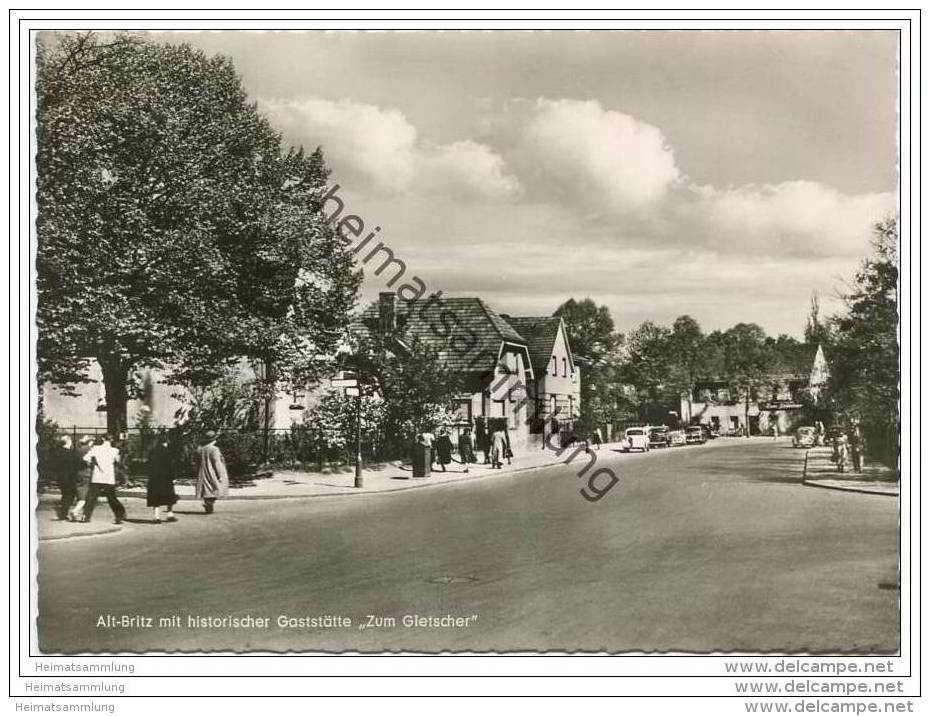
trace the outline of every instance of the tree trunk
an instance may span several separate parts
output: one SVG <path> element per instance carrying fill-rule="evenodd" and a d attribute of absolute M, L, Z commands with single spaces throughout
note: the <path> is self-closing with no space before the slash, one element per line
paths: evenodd
<path fill-rule="evenodd" d="M 115 437 L 127 430 L 127 403 L 128 397 L 127 384 L 129 371 L 127 366 L 118 359 L 110 359 L 104 358 L 99 360 L 102 372 L 105 393 L 107 420 L 107 432 Z"/>

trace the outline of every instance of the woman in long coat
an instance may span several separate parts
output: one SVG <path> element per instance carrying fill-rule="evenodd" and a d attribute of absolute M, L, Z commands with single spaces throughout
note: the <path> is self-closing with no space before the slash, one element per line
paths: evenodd
<path fill-rule="evenodd" d="M 446 473 L 446 465 L 452 462 L 452 443 L 447 430 L 442 428 L 435 444 L 436 448 L 436 457 L 442 471 Z"/>
<path fill-rule="evenodd" d="M 465 428 L 463 432 L 459 435 L 458 442 L 458 448 L 461 461 L 465 467 L 467 473 L 469 469 L 469 464 L 476 462 L 472 440 L 473 440 L 470 428 Z"/>
<path fill-rule="evenodd" d="M 161 507 L 166 507 L 166 521 L 176 521 L 173 511 L 173 506 L 178 500 L 174 487 L 175 465 L 166 433 L 161 432 L 149 456 L 148 469 L 148 480 L 146 492 L 146 505 L 153 508 L 154 522 L 161 523 L 160 512 Z"/>
<path fill-rule="evenodd" d="M 220 451 L 216 444 L 216 432 L 208 431 L 205 436 L 203 444 L 198 448 L 196 458 L 197 480 L 194 498 L 203 500 L 205 513 L 211 515 L 214 511 L 214 506 L 216 499 L 228 496 L 228 476 L 224 460 Z"/>
<path fill-rule="evenodd" d="M 499 427 L 492 433 L 490 440 L 491 442 L 490 453 L 490 457 L 492 468 L 502 469 L 502 461 L 505 455 L 507 447 L 507 437 L 503 429 Z"/>

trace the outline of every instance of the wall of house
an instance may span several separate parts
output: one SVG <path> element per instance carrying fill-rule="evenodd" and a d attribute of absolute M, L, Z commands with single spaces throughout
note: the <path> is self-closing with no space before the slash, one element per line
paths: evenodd
<path fill-rule="evenodd" d="M 106 429 L 106 411 L 96 409 L 106 401 L 100 368 L 96 362 L 92 362 L 87 373 L 90 382 L 76 386 L 76 396 L 65 395 L 53 385 L 46 383 L 40 387 L 45 416 L 63 428 L 101 432 Z M 177 411 L 185 405 L 177 396 L 186 394 L 186 388 L 165 382 L 163 370 L 147 369 L 141 373 L 142 383 L 142 397 L 127 402 L 127 418 L 130 429 L 136 427 L 141 417 L 147 413 L 153 425 L 168 427 L 176 423 Z M 302 422 L 304 411 L 291 409 L 295 402 L 306 407 L 315 403 L 315 391 L 297 395 L 298 401 L 289 393 L 279 393 L 272 405 L 271 428 L 289 428 L 293 422 Z M 255 379 L 255 373 L 248 361 L 242 361 L 238 369 L 238 377 L 244 383 Z"/>
<path fill-rule="evenodd" d="M 530 388 L 528 384 L 532 382 L 526 374 L 527 366 L 524 353 L 516 348 L 505 348 L 492 376 L 487 386 L 487 395 L 484 401 L 485 417 L 507 417 L 511 444 L 514 453 L 527 450 L 531 443 L 528 421 L 531 411 Z M 506 372 L 501 364 L 507 366 Z"/>
<path fill-rule="evenodd" d="M 55 385 L 45 383 L 40 388 L 45 416 L 63 428 L 89 429 L 95 431 L 106 430 L 106 411 L 96 409 L 105 404 L 105 392 L 99 365 L 94 361 L 90 366 L 87 375 L 90 382 L 75 386 L 75 396 L 64 395 Z M 175 413 L 181 404 L 174 395 L 185 392 L 182 387 L 165 383 L 163 373 L 153 369 L 142 371 L 142 398 L 127 401 L 127 418 L 129 426 L 133 428 L 146 411 L 154 425 L 172 425 L 175 419 Z"/>
<path fill-rule="evenodd" d="M 536 377 L 535 386 L 533 393 L 536 416 L 544 421 L 542 425 L 542 433 L 534 436 L 537 447 L 545 446 L 544 440 L 552 433 L 552 417 L 556 418 L 563 429 L 573 426 L 575 421 L 580 414 L 581 404 L 581 367 L 576 365 L 572 368 L 567 339 L 564 329 L 560 329 L 544 372 Z M 558 445 L 557 441 L 552 444 Z"/>

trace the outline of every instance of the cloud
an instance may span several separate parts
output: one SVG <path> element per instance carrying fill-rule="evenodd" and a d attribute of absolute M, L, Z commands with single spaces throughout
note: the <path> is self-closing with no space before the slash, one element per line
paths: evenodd
<path fill-rule="evenodd" d="M 574 205 L 596 213 L 624 213 L 660 202 L 681 176 L 672 151 L 660 130 L 627 114 L 605 109 L 596 101 L 541 98 L 532 103 L 521 101 L 511 103 L 508 120 L 516 138 L 516 149 L 508 157 L 534 196 Z"/>
<path fill-rule="evenodd" d="M 520 194 L 519 181 L 507 172 L 503 159 L 489 147 L 469 139 L 448 144 L 439 144 L 421 140 L 416 129 L 399 110 L 382 108 L 345 99 L 336 100 L 306 98 L 291 100 L 262 100 L 259 104 L 292 143 L 313 147 L 321 145 L 336 178 L 345 185 L 381 195 L 413 194 L 454 196 L 466 200 L 510 200 Z"/>
<path fill-rule="evenodd" d="M 845 194 L 826 184 L 803 180 L 722 188 L 691 182 L 677 166 L 673 150 L 659 129 L 620 111 L 604 108 L 599 102 L 564 99 L 515 100 L 476 119 L 482 136 L 441 144 L 422 137 L 402 112 L 344 99 L 303 98 L 285 101 L 266 100 L 261 103 L 290 141 L 323 148 L 337 181 L 346 189 L 370 197 L 428 201 L 416 206 L 420 218 L 411 231 L 423 230 L 426 214 L 439 214 L 437 231 L 451 233 L 472 244 L 499 240 L 500 226 L 489 226 L 474 212 L 475 204 L 506 204 L 507 233 L 520 236 L 522 226 L 535 229 L 534 244 L 564 241 L 565 232 L 551 223 L 555 218 L 591 246 L 705 251 L 719 255 L 734 253 L 753 256 L 844 257 L 867 255 L 872 224 L 895 209 L 893 193 Z M 531 217 L 549 217 L 542 225 Z"/>
<path fill-rule="evenodd" d="M 747 186 L 722 190 L 711 187 L 690 187 L 691 196 L 673 209 L 678 215 L 678 223 L 695 242 L 718 251 L 738 251 L 743 253 L 800 256 L 860 256 L 866 254 L 873 224 L 895 210 L 895 196 L 891 193 L 846 195 L 831 187 L 812 181 L 790 181 L 775 185 Z"/>

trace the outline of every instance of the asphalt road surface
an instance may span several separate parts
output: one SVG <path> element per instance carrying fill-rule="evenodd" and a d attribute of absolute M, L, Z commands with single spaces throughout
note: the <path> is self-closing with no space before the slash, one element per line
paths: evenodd
<path fill-rule="evenodd" d="M 894 652 L 899 645 L 897 499 L 824 490 L 799 485 L 801 453 L 782 442 L 720 440 L 708 444 L 628 455 L 601 450 L 597 462 L 614 470 L 621 482 L 598 503 L 580 497 L 582 456 L 573 463 L 463 483 L 381 495 L 219 503 L 216 515 L 203 516 L 194 502 L 181 502 L 178 524 L 134 524 L 118 534 L 42 543 L 39 550 L 39 644 L 43 652 L 271 650 L 438 651 L 488 650 Z M 189 617 L 268 619 L 268 626 L 190 626 Z M 461 617 L 459 624 L 411 622 L 410 617 L 445 617 Z M 107 626 L 124 616 L 139 617 L 128 626 Z M 96 520 L 110 517 L 106 505 L 100 505 Z M 278 626 L 279 617 L 305 621 Z"/>

